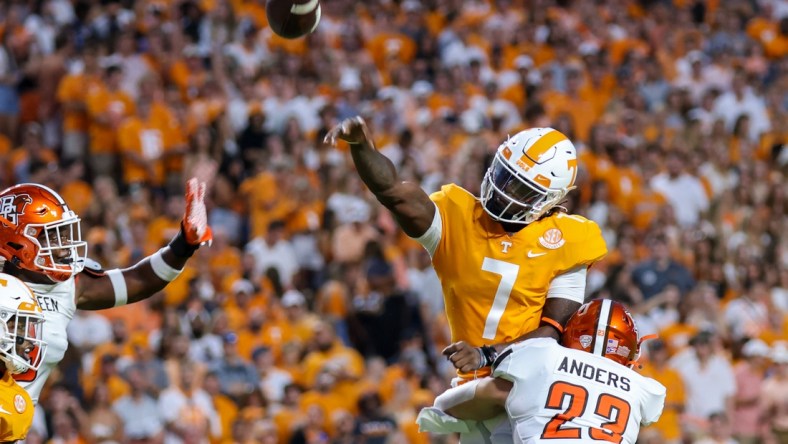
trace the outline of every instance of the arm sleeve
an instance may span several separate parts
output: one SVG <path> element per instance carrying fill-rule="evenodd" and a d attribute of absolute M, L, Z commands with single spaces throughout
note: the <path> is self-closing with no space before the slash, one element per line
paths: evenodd
<path fill-rule="evenodd" d="M 585 294 L 587 267 L 583 265 L 574 268 L 553 278 L 547 293 L 547 298 L 553 298 L 558 297 L 568 299 L 582 304 L 584 302 Z"/>
<path fill-rule="evenodd" d="M 442 237 L 442 219 L 439 208 L 435 204 L 435 214 L 432 223 L 425 233 L 419 237 L 414 239 L 417 241 L 426 249 L 432 259 Z"/>
<path fill-rule="evenodd" d="M 644 397 L 642 407 L 642 413 L 641 424 L 645 426 L 652 424 L 658 421 L 662 413 L 664 406 L 666 394 L 666 390 L 664 386 L 656 381 L 650 380 L 648 385 L 644 387 Z"/>
<path fill-rule="evenodd" d="M 437 397 L 434 402 L 434 407 L 444 412 L 458 405 L 473 399 L 478 385 L 481 381 L 481 379 L 477 379 L 449 389 Z"/>

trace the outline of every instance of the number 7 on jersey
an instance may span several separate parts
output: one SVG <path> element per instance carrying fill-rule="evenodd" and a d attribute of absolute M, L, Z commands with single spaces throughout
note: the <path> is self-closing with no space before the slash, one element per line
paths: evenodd
<path fill-rule="evenodd" d="M 496 336 L 499 323 L 508 303 L 513 288 L 519 273 L 519 265 L 514 264 L 507 262 L 485 257 L 483 261 L 481 269 L 485 271 L 500 275 L 501 279 L 496 291 L 493 303 L 486 319 L 483 335 L 483 339 L 493 340 Z"/>

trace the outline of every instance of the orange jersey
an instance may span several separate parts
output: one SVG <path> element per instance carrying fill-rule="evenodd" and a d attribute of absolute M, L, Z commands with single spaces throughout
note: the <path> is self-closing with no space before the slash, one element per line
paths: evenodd
<path fill-rule="evenodd" d="M 33 403 L 27 392 L 19 385 L 15 381 L 7 370 L 0 380 L 0 442 L 11 442 L 23 439 L 25 438 L 32 424 L 34 409 Z"/>
<path fill-rule="evenodd" d="M 474 346 L 511 341 L 537 328 L 550 285 L 554 277 L 579 267 L 591 265 L 606 255 L 607 247 L 597 224 L 580 216 L 558 213 L 545 217 L 526 226 L 518 232 L 510 235 L 504 231 L 501 225 L 489 217 L 476 197 L 457 185 L 447 185 L 431 196 L 440 213 L 441 225 L 440 239 L 433 255 L 433 265 L 441 281 L 447 316 L 453 342 L 464 341 Z"/>

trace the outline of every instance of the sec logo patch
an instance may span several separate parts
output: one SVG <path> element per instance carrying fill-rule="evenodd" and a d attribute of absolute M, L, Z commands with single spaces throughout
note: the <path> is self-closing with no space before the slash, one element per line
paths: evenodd
<path fill-rule="evenodd" d="M 555 228 L 551 228 L 546 231 L 539 239 L 540 244 L 545 248 L 550 249 L 555 249 L 559 248 L 564 245 L 565 241 L 562 233 L 559 229 Z"/>
<path fill-rule="evenodd" d="M 14 404 L 15 408 L 18 413 L 22 413 L 26 410 L 27 404 L 27 403 L 23 396 L 19 394 L 17 394 L 14 398 Z"/>

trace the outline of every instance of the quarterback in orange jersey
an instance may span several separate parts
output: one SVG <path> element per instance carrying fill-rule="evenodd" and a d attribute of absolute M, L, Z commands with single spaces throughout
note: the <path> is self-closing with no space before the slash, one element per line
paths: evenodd
<path fill-rule="evenodd" d="M 361 178 L 381 203 L 391 211 L 406 234 L 419 241 L 430 253 L 434 267 L 440 279 L 453 343 L 443 351 L 456 367 L 461 378 L 466 380 L 486 375 L 498 352 L 508 344 L 530 337 L 559 337 L 565 323 L 584 301 L 586 268 L 606 255 L 607 250 L 598 225 L 584 218 L 558 211 L 557 206 L 574 186 L 578 165 L 574 146 L 562 133 L 550 128 L 533 128 L 518 133 L 501 144 L 484 178 L 480 199 L 458 186 L 451 183 L 429 197 L 417 184 L 398 180 L 393 164 L 375 149 L 369 129 L 359 116 L 342 122 L 327 135 L 327 141 L 334 143 L 338 138 L 349 142 L 353 159 Z"/>
<path fill-rule="evenodd" d="M 43 339 L 48 343 L 49 351 L 41 367 L 14 376 L 36 402 L 48 376 L 63 357 L 68 346 L 66 330 L 77 309 L 97 310 L 120 306 L 146 299 L 164 288 L 180 274 L 187 261 L 199 247 L 213 239 L 208 223 L 204 199 L 206 184 L 193 177 L 186 186 L 186 209 L 180 231 L 167 246 L 129 268 L 104 271 L 87 258 L 87 243 L 81 240 L 80 219 L 57 193 L 45 186 L 36 184 L 22 184 L 0 191 L 0 271 L 16 276 L 31 288 L 43 310 L 47 325 Z M 211 176 L 214 165 L 206 164 L 199 166 L 197 176 L 207 178 Z"/>
<path fill-rule="evenodd" d="M 34 411 L 34 405 L 28 393 L 13 379 L 13 375 L 37 370 L 46 356 L 46 344 L 42 339 L 42 330 L 44 318 L 41 308 L 31 290 L 20 280 L 12 276 L 0 273 L 0 442 L 14 442 L 25 438 L 32 423 Z"/>

